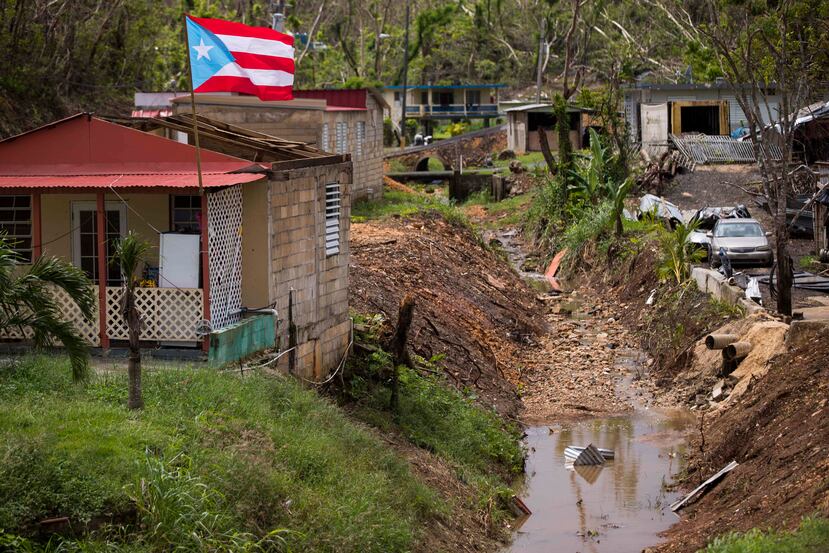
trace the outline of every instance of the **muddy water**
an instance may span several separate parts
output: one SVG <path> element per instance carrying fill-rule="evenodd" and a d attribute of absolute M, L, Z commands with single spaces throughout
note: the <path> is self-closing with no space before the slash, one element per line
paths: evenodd
<path fill-rule="evenodd" d="M 536 426 L 528 429 L 526 443 L 529 452 L 526 473 L 526 492 L 522 497 L 533 514 L 525 520 L 516 533 L 509 553 L 601 553 L 636 553 L 659 542 L 658 534 L 678 520 L 667 506 L 677 497 L 665 488 L 680 468 L 685 438 L 691 419 L 686 413 L 643 410 L 628 416 L 587 420 L 550 426 Z M 568 445 L 589 445 L 615 450 L 615 459 L 600 467 L 565 468 L 564 451 Z"/>

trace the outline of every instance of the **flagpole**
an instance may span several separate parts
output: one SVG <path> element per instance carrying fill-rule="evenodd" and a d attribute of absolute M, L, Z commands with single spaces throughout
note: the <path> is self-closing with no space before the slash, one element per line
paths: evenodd
<path fill-rule="evenodd" d="M 187 25 L 187 14 L 184 14 L 185 32 L 185 39 L 187 50 L 186 54 L 187 64 L 190 82 L 190 89 L 191 105 L 193 124 L 194 140 L 196 152 L 196 159 L 198 178 L 198 183 L 199 195 L 204 195 L 202 173 L 198 126 L 197 120 L 192 68 L 190 60 L 191 58 L 189 40 L 189 33 Z"/>

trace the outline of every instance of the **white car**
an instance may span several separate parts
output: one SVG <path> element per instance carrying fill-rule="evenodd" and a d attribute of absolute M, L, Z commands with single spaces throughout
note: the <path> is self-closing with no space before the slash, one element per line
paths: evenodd
<path fill-rule="evenodd" d="M 711 242 L 710 257 L 712 267 L 717 267 L 721 264 L 718 252 L 723 251 L 732 264 L 759 265 L 769 267 L 774 263 L 774 256 L 767 238 L 772 234 L 764 231 L 757 220 L 746 218 L 719 219 L 711 232 L 707 232 L 707 236 Z"/>

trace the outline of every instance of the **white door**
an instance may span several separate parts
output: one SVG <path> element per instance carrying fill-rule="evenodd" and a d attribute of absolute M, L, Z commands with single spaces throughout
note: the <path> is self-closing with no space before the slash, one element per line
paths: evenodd
<path fill-rule="evenodd" d="M 84 270 L 94 283 L 99 284 L 97 253 L 98 230 L 97 225 L 97 203 L 93 201 L 72 202 L 72 243 L 73 263 Z M 106 240 L 107 262 L 107 285 L 119 285 L 121 280 L 119 267 L 110 263 L 117 241 L 126 235 L 127 224 L 126 215 L 126 206 L 120 202 L 106 202 Z"/>
<path fill-rule="evenodd" d="M 668 130 L 668 103 L 660 104 L 641 104 L 641 125 L 642 147 L 651 155 L 658 155 L 667 150 Z"/>

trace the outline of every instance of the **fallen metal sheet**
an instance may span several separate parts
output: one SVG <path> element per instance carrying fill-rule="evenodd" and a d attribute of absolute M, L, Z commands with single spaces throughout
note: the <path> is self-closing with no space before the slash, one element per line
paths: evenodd
<path fill-rule="evenodd" d="M 701 484 L 682 499 L 670 505 L 671 510 L 675 512 L 682 508 L 699 497 L 728 473 L 739 465 L 736 461 L 732 461 L 717 473 Z"/>
<path fill-rule="evenodd" d="M 640 198 L 639 210 L 641 214 L 649 213 L 655 210 L 657 216 L 664 219 L 673 220 L 677 223 L 681 223 L 685 220 L 682 213 L 676 205 L 660 197 L 650 194 L 646 194 Z"/>
<path fill-rule="evenodd" d="M 793 287 L 797 288 L 829 293 L 829 278 L 803 271 L 799 271 L 794 273 Z M 767 275 L 758 279 L 759 283 L 769 285 L 771 280 L 771 276 Z M 773 284 L 777 285 L 777 280 L 775 276 Z"/>
<path fill-rule="evenodd" d="M 596 465 L 588 466 L 582 465 L 580 466 L 573 466 L 572 469 L 580 476 L 591 485 L 595 483 L 601 474 L 604 467 L 600 465 Z"/>
<path fill-rule="evenodd" d="M 600 465 L 604 463 L 606 459 L 613 459 L 615 453 L 611 450 L 601 450 L 590 444 L 586 447 L 568 446 L 565 450 L 565 462 L 570 463 L 571 461 L 574 466 L 589 465 Z"/>

